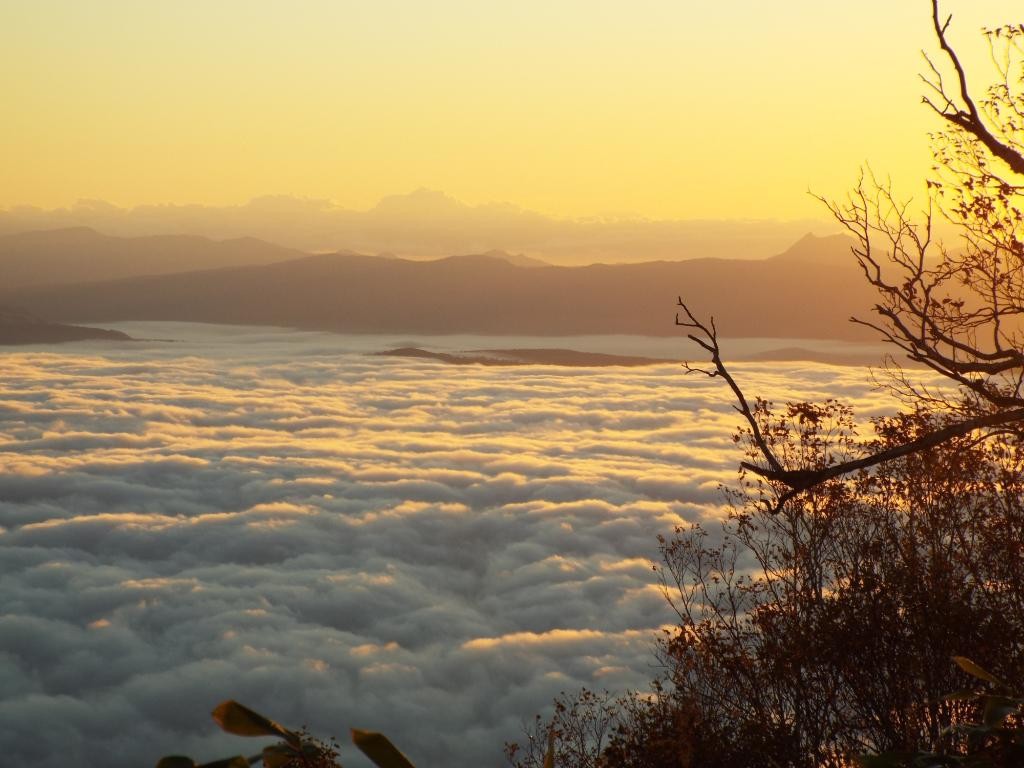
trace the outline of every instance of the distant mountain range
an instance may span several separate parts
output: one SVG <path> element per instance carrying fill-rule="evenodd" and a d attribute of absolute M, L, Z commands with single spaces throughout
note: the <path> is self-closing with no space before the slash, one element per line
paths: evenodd
<path fill-rule="evenodd" d="M 0 211 L 0 233 L 85 226 L 119 237 L 172 233 L 203 236 L 218 240 L 251 236 L 310 252 L 332 252 L 345 248 L 369 254 L 390 253 L 413 259 L 437 258 L 456 253 L 480 253 L 496 247 L 562 265 L 676 260 L 700 257 L 733 258 L 764 258 L 780 251 L 807 230 L 838 231 L 838 226 L 830 220 L 779 221 L 767 220 L 655 220 L 629 215 L 568 219 L 551 217 L 507 203 L 469 205 L 436 190 L 422 189 L 386 197 L 367 210 L 349 210 L 325 200 L 270 195 L 233 206 L 173 205 L 147 205 L 123 209 L 102 201 L 84 200 L 70 207 L 49 210 L 25 206 Z"/>
<path fill-rule="evenodd" d="M 344 253 L 305 255 L 252 240 L 217 242 L 201 239 L 120 239 L 115 249 L 92 252 L 77 246 L 78 239 L 96 245 L 103 236 L 79 230 L 0 240 L 0 271 L 21 264 L 20 283 L 5 280 L 0 288 L 0 302 L 21 306 L 43 317 L 72 322 L 103 323 L 124 320 L 165 320 L 270 325 L 349 332 L 420 334 L 472 333 L 518 335 L 624 334 L 675 335 L 681 331 L 673 325 L 676 296 L 681 296 L 702 316 L 714 314 L 721 335 L 862 340 L 872 337 L 847 321 L 851 314 L 867 315 L 876 298 L 849 253 L 847 238 L 808 236 L 774 258 L 759 260 L 703 259 L 573 267 L 515 264 L 516 258 L 494 253 L 419 261 Z M 190 241 L 212 269 L 182 271 L 201 257 L 183 252 Z M 12 242 L 35 242 L 37 260 L 9 247 Z M 96 259 L 106 265 L 100 274 L 118 279 L 75 282 L 97 275 L 88 267 Z M 178 265 L 177 273 L 140 275 L 139 271 L 169 271 Z M 183 249 L 180 261 L 175 261 L 174 248 Z M 231 265 L 248 258 L 246 266 Z"/>

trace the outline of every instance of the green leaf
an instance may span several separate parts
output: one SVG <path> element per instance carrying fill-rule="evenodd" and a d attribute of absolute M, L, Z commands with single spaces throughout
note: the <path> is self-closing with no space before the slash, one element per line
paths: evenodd
<path fill-rule="evenodd" d="M 365 731 L 357 729 L 351 729 L 352 742 L 379 768 L 415 768 L 411 762 L 383 735 L 377 732 Z"/>
<path fill-rule="evenodd" d="M 548 734 L 547 746 L 543 763 L 543 768 L 554 768 L 554 758 L 555 736 L 554 728 L 550 728 Z"/>
<path fill-rule="evenodd" d="M 300 742 L 299 736 L 275 722 L 232 700 L 227 700 L 219 704 L 212 712 L 212 717 L 224 731 L 237 735 L 250 736 L 270 735 L 283 737 L 290 745 L 298 746 Z"/>
<path fill-rule="evenodd" d="M 953 656 L 952 659 L 962 670 L 978 679 L 997 685 L 1003 685 L 1000 680 L 968 658 L 960 656 Z"/>
<path fill-rule="evenodd" d="M 156 765 L 156 768 L 196 768 L 196 763 L 190 757 L 175 755 L 162 757 Z"/>

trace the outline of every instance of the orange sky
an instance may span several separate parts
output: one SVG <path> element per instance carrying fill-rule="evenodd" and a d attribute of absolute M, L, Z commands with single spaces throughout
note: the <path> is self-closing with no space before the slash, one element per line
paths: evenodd
<path fill-rule="evenodd" d="M 170 4 L 126 0 L 9 0 L 0 7 L 0 91 L 6 108 L 0 126 L 0 205 L 65 206 L 80 198 L 100 198 L 122 205 L 163 202 L 229 204 L 272 193 L 328 198 L 348 207 L 367 208 L 382 196 L 423 186 L 443 190 L 470 204 L 501 200 L 562 217 L 622 213 L 665 218 L 818 217 L 823 213 L 806 189 L 836 196 L 847 188 L 864 160 L 915 193 L 930 161 L 925 134 L 938 124 L 920 104 L 921 48 L 934 49 L 926 0 L 863 0 L 857 3 L 743 0 L 714 4 L 692 0 L 517 0 L 406 2 L 186 0 Z M 1018 1 L 946 0 L 943 9 L 954 14 L 953 37 L 985 84 L 990 71 L 979 28 L 1022 19 Z"/>

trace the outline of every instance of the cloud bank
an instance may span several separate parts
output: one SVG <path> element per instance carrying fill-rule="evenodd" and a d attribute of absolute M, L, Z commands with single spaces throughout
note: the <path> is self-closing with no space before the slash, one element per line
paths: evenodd
<path fill-rule="evenodd" d="M 262 329 L 190 328 L 180 326 L 127 329 L 148 338 L 187 337 L 179 343 L 85 344 L 0 354 L 0 752 L 15 764 L 51 768 L 69 765 L 140 766 L 172 751 L 210 760 L 257 746 L 217 732 L 207 714 L 217 701 L 233 696 L 289 725 L 308 724 L 315 733 L 344 735 L 349 726 L 384 730 L 419 765 L 499 765 L 502 744 L 561 690 L 643 687 L 651 677 L 656 629 L 673 621 L 651 568 L 658 533 L 722 514 L 719 484 L 735 478 L 734 416 L 719 382 L 685 375 L 674 364 L 637 369 L 481 368 L 364 355 L 367 339 Z M 781 399 L 833 395 L 851 401 L 867 416 L 887 407 L 857 369 L 779 362 L 736 367 L 749 389 Z M 345 751 L 345 765 L 367 764 Z"/>

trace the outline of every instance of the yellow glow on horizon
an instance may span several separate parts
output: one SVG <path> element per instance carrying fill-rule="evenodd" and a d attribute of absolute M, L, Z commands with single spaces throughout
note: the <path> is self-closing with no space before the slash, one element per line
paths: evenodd
<path fill-rule="evenodd" d="M 939 124 L 920 103 L 921 49 L 934 51 L 927 0 L 843 4 L 801 0 L 778 4 L 739 0 L 718 8 L 695 0 L 640 0 L 636 2 L 519 0 L 355 3 L 347 0 L 145 3 L 122 0 L 13 0 L 0 7 L 0 88 L 6 107 L 0 126 L 0 205 L 66 206 L 83 197 L 124 205 L 167 203 L 231 204 L 274 193 L 327 198 L 347 207 L 369 208 L 382 196 L 426 186 L 471 203 L 507 201 L 560 217 L 628 213 L 664 218 L 817 217 L 823 212 L 806 190 L 840 196 L 865 161 L 914 194 L 931 163 L 925 134 Z M 980 90 L 991 72 L 978 28 L 1023 20 L 1018 3 L 1007 0 L 946 0 L 944 10 L 954 14 L 952 39 L 968 56 Z"/>

